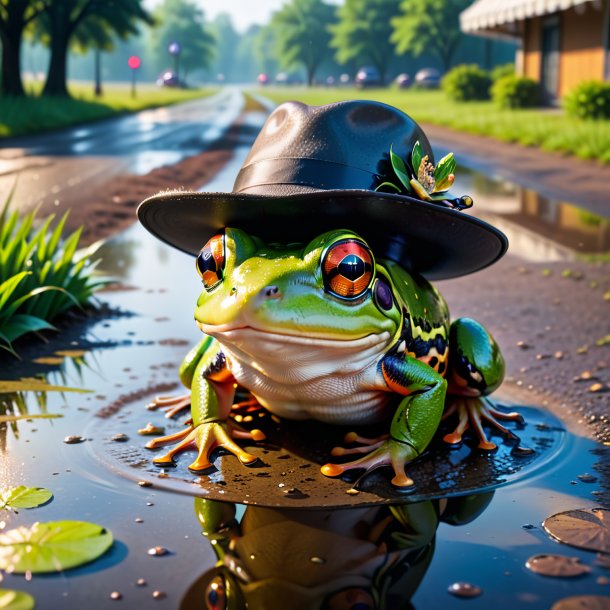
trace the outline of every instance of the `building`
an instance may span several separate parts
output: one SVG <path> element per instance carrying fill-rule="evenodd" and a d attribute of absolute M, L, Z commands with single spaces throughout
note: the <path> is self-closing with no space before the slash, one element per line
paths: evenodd
<path fill-rule="evenodd" d="M 461 28 L 465 33 L 490 37 L 514 38 L 520 42 L 520 48 L 517 54 L 517 72 L 539 81 L 549 103 L 562 97 L 579 83 L 585 80 L 608 80 L 610 72 L 609 38 L 610 12 L 610 0 L 476 0 L 470 7 L 460 14 Z"/>

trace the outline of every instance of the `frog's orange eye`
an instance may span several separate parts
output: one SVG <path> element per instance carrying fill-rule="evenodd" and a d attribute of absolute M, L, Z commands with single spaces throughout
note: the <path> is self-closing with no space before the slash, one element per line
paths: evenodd
<path fill-rule="evenodd" d="M 220 234 L 211 238 L 202 249 L 196 259 L 196 267 L 206 289 L 211 290 L 222 281 L 225 261 L 224 235 Z"/>
<path fill-rule="evenodd" d="M 226 590 L 224 580 L 221 576 L 216 576 L 209 584 L 206 589 L 205 598 L 206 608 L 209 610 L 225 610 L 227 607 Z"/>
<path fill-rule="evenodd" d="M 322 270 L 325 289 L 336 296 L 347 299 L 353 299 L 362 295 L 370 286 L 373 275 L 373 257 L 368 247 L 361 241 L 354 239 L 346 239 L 337 242 L 330 247 L 325 254 L 322 264 Z"/>

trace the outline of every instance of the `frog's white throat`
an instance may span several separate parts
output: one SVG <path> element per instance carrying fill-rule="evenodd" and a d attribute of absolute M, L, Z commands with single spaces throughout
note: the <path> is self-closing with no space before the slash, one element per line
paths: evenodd
<path fill-rule="evenodd" d="M 250 327 L 238 328 L 217 327 L 198 324 L 203 331 L 217 339 L 222 346 L 231 372 L 238 383 L 251 391 L 261 404 L 274 413 L 284 418 L 295 419 L 312 418 L 329 423 L 362 424 L 378 421 L 385 416 L 389 393 L 379 390 L 378 365 L 391 340 L 389 331 L 352 340 L 335 340 L 264 332 Z"/>
<path fill-rule="evenodd" d="M 294 334 L 285 334 L 268 332 L 249 327 L 230 327 L 226 325 L 209 325 L 197 323 L 203 332 L 217 339 L 223 347 L 223 351 L 229 360 L 252 366 L 271 379 L 291 384 L 290 377 L 301 380 L 305 378 L 311 379 L 335 373 L 342 374 L 355 373 L 371 367 L 386 350 L 391 340 L 390 332 L 383 332 L 349 340 L 328 339 Z M 294 370 L 294 375 L 286 375 L 289 369 Z"/>

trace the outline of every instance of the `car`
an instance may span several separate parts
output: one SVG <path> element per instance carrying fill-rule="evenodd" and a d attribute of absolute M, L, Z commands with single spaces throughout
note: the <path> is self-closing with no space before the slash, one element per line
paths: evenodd
<path fill-rule="evenodd" d="M 410 87 L 412 83 L 411 77 L 406 73 L 401 73 L 396 77 L 394 81 L 397 86 L 402 89 L 405 89 Z"/>
<path fill-rule="evenodd" d="M 275 78 L 275 83 L 279 85 L 284 85 L 288 86 L 293 85 L 299 85 L 304 84 L 302 80 L 299 76 L 285 72 L 279 72 Z"/>
<path fill-rule="evenodd" d="M 418 87 L 428 89 L 432 89 L 440 87 L 441 75 L 438 69 L 432 68 L 425 68 L 418 71 L 415 76 L 415 83 Z"/>
<path fill-rule="evenodd" d="M 370 66 L 366 66 L 359 69 L 354 80 L 356 87 L 361 88 L 378 87 L 382 85 L 382 80 L 377 68 Z"/>
<path fill-rule="evenodd" d="M 171 70 L 166 70 L 157 78 L 156 83 L 159 87 L 168 87 L 175 88 L 183 86 L 176 73 Z"/>

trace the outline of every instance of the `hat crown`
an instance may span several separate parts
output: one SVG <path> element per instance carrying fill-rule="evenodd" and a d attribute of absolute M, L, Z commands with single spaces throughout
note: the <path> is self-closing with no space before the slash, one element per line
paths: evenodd
<path fill-rule="evenodd" d="M 299 102 L 288 102 L 278 106 L 269 117 L 260 132 L 235 182 L 233 191 L 253 193 L 273 185 L 290 185 L 294 188 L 323 190 L 352 189 L 374 190 L 383 180 L 382 176 L 392 175 L 389 158 L 390 147 L 404 159 L 408 159 L 416 140 L 433 163 L 432 149 L 424 133 L 411 117 L 397 109 L 382 103 L 363 100 L 354 100 L 322 106 L 308 106 Z"/>

